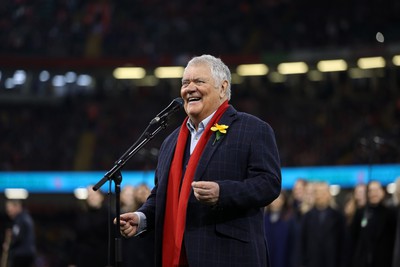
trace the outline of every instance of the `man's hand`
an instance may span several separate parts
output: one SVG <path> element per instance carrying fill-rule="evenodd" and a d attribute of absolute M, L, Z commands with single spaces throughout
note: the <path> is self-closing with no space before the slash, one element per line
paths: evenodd
<path fill-rule="evenodd" d="M 127 238 L 130 237 L 134 236 L 137 232 L 137 230 L 139 222 L 139 216 L 132 212 L 130 213 L 125 213 L 120 215 L 120 231 L 122 236 Z M 114 224 L 116 224 L 116 217 L 114 220 Z"/>
<path fill-rule="evenodd" d="M 207 181 L 199 181 L 197 182 L 192 182 L 192 186 L 194 193 L 195 198 L 198 200 L 202 203 L 210 205 L 216 205 L 219 198 L 219 184 L 215 182 Z"/>

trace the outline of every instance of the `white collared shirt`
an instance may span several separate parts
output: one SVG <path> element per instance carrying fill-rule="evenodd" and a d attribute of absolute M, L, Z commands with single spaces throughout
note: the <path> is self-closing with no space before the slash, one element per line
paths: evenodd
<path fill-rule="evenodd" d="M 198 129 L 196 130 L 193 124 L 189 118 L 187 122 L 186 124 L 191 134 L 190 153 L 191 155 L 197 144 L 207 125 L 210 121 L 215 112 L 214 112 L 198 124 Z"/>

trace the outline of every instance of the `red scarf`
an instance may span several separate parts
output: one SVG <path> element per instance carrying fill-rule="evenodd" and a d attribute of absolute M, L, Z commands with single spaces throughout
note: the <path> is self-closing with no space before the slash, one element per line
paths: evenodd
<path fill-rule="evenodd" d="M 189 131 L 186 125 L 188 118 L 185 119 L 180 130 L 176 147 L 170 170 L 167 191 L 166 207 L 163 233 L 162 256 L 162 266 L 166 267 L 179 266 L 179 262 L 181 257 L 182 243 L 186 220 L 186 212 L 189 196 L 192 190 L 191 186 L 198 162 L 207 143 L 212 133 L 210 129 L 220 118 L 228 107 L 228 101 L 225 101 L 217 110 L 206 127 L 188 162 L 181 188 L 180 187 L 182 176 L 182 166 L 186 145 L 189 135 Z"/>

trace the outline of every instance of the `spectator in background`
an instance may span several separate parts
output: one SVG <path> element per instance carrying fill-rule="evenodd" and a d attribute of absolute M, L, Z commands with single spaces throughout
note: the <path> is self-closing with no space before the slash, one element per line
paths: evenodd
<path fill-rule="evenodd" d="M 269 247 L 270 255 L 271 266 L 276 267 L 288 267 L 290 262 L 289 262 L 292 246 L 292 222 L 293 216 L 292 211 L 289 206 L 288 197 L 286 191 L 282 191 L 278 198 L 265 208 L 265 213 L 264 218 L 266 239 L 267 239 Z"/>
<path fill-rule="evenodd" d="M 312 204 L 313 192 L 309 189 L 312 187 L 312 183 L 309 183 L 305 178 L 300 178 L 295 181 L 293 186 L 292 195 L 292 200 L 293 216 L 290 222 L 290 238 L 292 242 L 291 248 L 289 252 L 290 253 L 288 257 L 290 261 L 290 266 L 296 267 L 299 266 L 300 260 L 300 252 L 301 246 L 300 239 L 301 227 L 301 223 L 303 216 Z"/>
<path fill-rule="evenodd" d="M 301 214 L 300 208 L 302 204 L 305 197 L 306 192 L 305 191 L 307 185 L 307 181 L 304 179 L 300 178 L 296 180 L 293 186 L 292 194 L 293 202 L 292 206 L 296 212 Z"/>
<path fill-rule="evenodd" d="M 135 205 L 134 211 L 138 210 L 146 201 L 149 196 L 151 192 L 151 189 L 145 184 L 141 184 L 136 187 L 134 195 Z"/>
<path fill-rule="evenodd" d="M 5 234 L 10 238 L 5 238 L 7 242 L 3 243 L 3 249 L 8 250 L 8 267 L 29 267 L 34 265 L 36 254 L 35 231 L 33 219 L 26 209 L 25 209 L 21 200 L 7 200 L 5 204 L 6 212 L 9 217 L 12 221 L 11 231 Z"/>
<path fill-rule="evenodd" d="M 290 253 L 292 253 L 288 257 L 290 261 L 290 265 L 295 267 L 299 266 L 300 260 L 300 245 L 301 221 L 304 214 L 304 208 L 305 204 L 304 204 L 306 196 L 306 189 L 308 185 L 308 181 L 302 178 L 298 178 L 293 185 L 292 196 L 293 219 L 292 232 L 293 246 Z"/>
<path fill-rule="evenodd" d="M 354 196 L 354 191 L 346 194 L 343 207 L 343 211 L 346 219 L 346 225 L 351 225 L 355 213 L 357 209 L 356 206 L 356 202 Z"/>
<path fill-rule="evenodd" d="M 361 184 L 357 184 L 354 189 L 347 197 L 345 201 L 344 209 L 344 213 L 346 218 L 347 225 L 351 225 L 352 222 L 355 214 L 358 209 L 363 209 L 365 206 L 367 201 L 366 188 L 366 184 L 362 183 Z"/>
<path fill-rule="evenodd" d="M 109 228 L 110 216 L 107 207 L 104 203 L 105 196 L 100 190 L 94 191 L 90 185 L 87 188 L 88 195 L 81 212 L 77 216 L 74 227 L 75 233 L 75 239 L 72 244 L 71 259 L 70 267 L 102 267 L 114 262 L 113 257 L 113 249 L 109 250 L 108 246 L 109 242 Z"/>
<path fill-rule="evenodd" d="M 121 213 L 129 212 L 135 210 L 136 210 L 135 196 L 135 192 L 136 188 L 134 186 L 130 185 L 126 185 L 122 187 L 120 195 L 121 211 Z"/>
<path fill-rule="evenodd" d="M 356 185 L 352 191 L 346 197 L 343 209 L 343 212 L 345 216 L 346 222 L 346 232 L 348 233 L 346 236 L 346 247 L 345 252 L 346 262 L 347 266 L 351 266 L 352 259 L 354 251 L 354 241 L 351 235 L 351 229 L 355 215 L 358 210 L 364 210 L 367 200 L 367 187 L 365 183 L 361 183 Z"/>
<path fill-rule="evenodd" d="M 318 182 L 313 183 L 314 201 L 313 207 L 305 214 L 302 221 L 301 238 L 301 267 L 319 267 L 323 266 L 328 267 L 339 267 L 344 266 L 345 222 L 343 214 L 336 207 L 329 190 L 329 185 L 325 182 Z"/>
<path fill-rule="evenodd" d="M 358 183 L 354 189 L 354 196 L 356 204 L 356 208 L 359 209 L 364 208 L 367 202 L 367 185 L 364 183 Z"/>
<path fill-rule="evenodd" d="M 300 206 L 300 210 L 303 215 L 305 214 L 313 208 L 315 203 L 315 190 L 314 185 L 315 187 L 315 182 L 307 182 L 307 184 L 305 186 L 305 190 L 303 200 Z"/>
<path fill-rule="evenodd" d="M 367 190 L 367 204 L 364 209 L 358 209 L 355 215 L 351 227 L 351 231 L 354 247 L 353 267 L 373 267 L 392 266 L 394 243 L 394 236 L 396 225 L 396 219 L 394 210 L 384 205 L 385 195 L 385 191 L 382 185 L 379 181 L 372 181 L 368 183 Z"/>
<path fill-rule="evenodd" d="M 150 231 L 143 234 L 138 237 L 132 238 L 122 238 L 122 267 L 130 267 L 134 266 L 147 267 L 154 267 L 154 231 Z M 146 200 L 150 193 L 150 188 L 145 184 L 141 184 L 136 187 L 129 185 L 122 188 L 121 195 L 121 212 L 125 213 L 128 212 L 133 212 L 140 208 Z"/>

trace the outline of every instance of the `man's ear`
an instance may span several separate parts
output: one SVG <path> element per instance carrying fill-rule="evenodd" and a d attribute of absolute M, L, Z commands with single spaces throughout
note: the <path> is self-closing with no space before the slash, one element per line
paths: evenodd
<path fill-rule="evenodd" d="M 224 80 L 221 85 L 219 89 L 219 94 L 221 99 L 226 97 L 227 95 L 228 81 Z"/>

